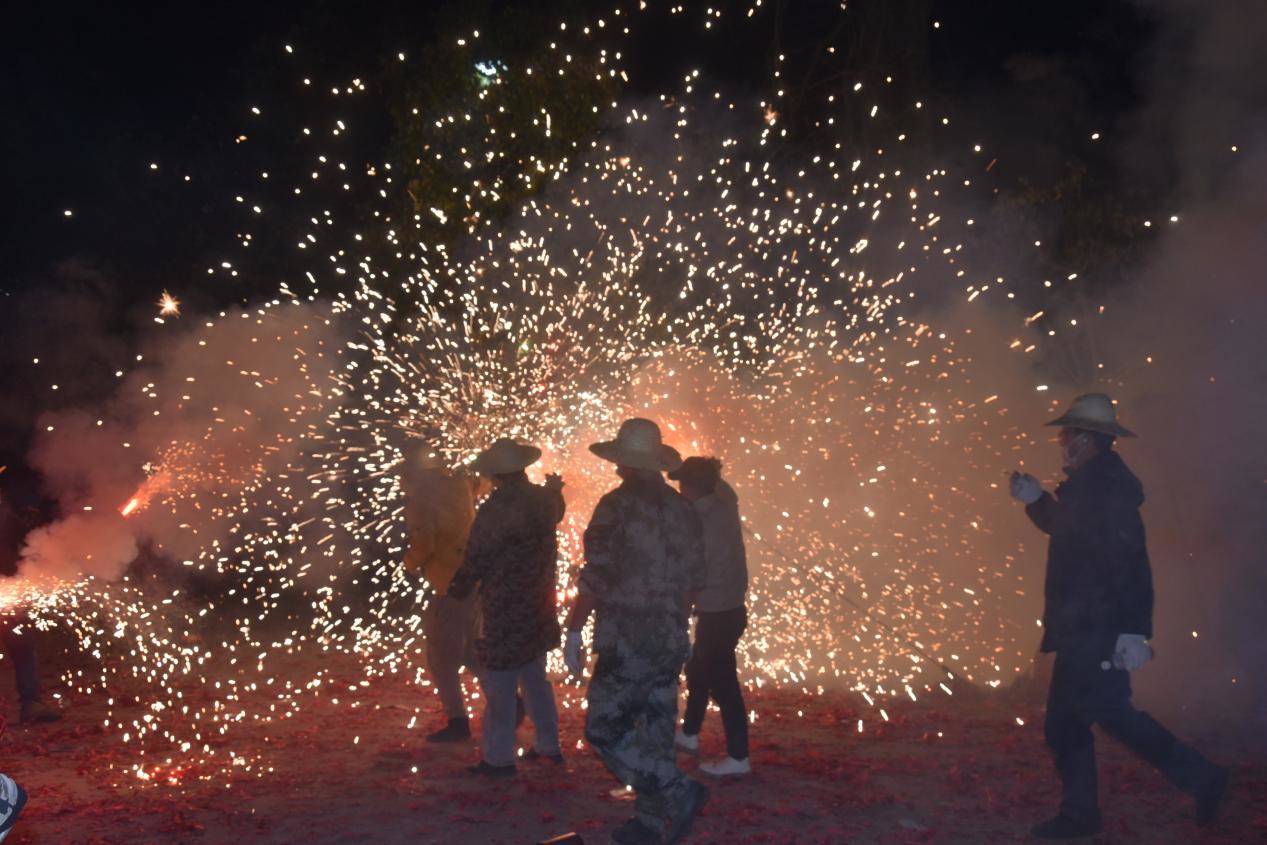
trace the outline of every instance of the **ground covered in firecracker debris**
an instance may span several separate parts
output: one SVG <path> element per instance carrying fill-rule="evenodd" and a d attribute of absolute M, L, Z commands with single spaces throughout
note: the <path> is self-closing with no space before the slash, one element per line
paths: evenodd
<path fill-rule="evenodd" d="M 477 758 L 476 745 L 428 746 L 422 737 L 440 718 L 434 697 L 405 682 L 389 678 L 339 700 L 310 703 L 294 720 L 245 729 L 224 743 L 260 752 L 261 773 L 211 777 L 194 767 L 180 774 L 180 785 L 140 781 L 132 770 L 137 752 L 103 729 L 103 706 L 91 700 L 66 700 L 66 718 L 58 724 L 30 727 L 16 724 L 16 704 L 8 705 L 9 730 L 0 742 L 2 767 L 29 790 L 30 802 L 6 845 L 100 845 L 154 843 L 500 843 L 527 845 L 573 830 L 587 843 L 607 843 L 610 829 L 629 815 L 632 804 L 581 741 L 583 717 L 575 688 L 563 689 L 562 732 L 568 755 L 565 766 L 523 763 L 514 781 L 483 782 L 464 773 Z M 888 723 L 862 701 L 844 693 L 814 696 L 768 690 L 751 694 L 753 776 L 715 785 L 690 843 L 1001 843 L 1024 841 L 1029 825 L 1054 805 L 1055 778 L 1042 744 L 1041 703 L 960 689 L 957 695 L 886 703 Z M 1267 759 L 1244 745 L 1211 734 L 1202 739 L 1212 755 L 1234 765 L 1235 779 L 1221 824 L 1207 833 L 1192 825 L 1190 802 L 1111 742 L 1100 742 L 1106 830 L 1097 843 L 1267 842 Z M 712 713 L 704 731 L 704 757 L 722 753 L 719 718 Z M 8 677 L 0 679 L 0 694 L 13 701 Z M 359 680 L 349 664 L 348 687 Z M 698 762 L 680 757 L 689 772 Z M 531 742 L 526 724 L 520 742 Z"/>

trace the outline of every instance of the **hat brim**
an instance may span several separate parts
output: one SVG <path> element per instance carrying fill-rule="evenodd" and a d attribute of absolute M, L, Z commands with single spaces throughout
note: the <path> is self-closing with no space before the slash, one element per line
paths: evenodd
<path fill-rule="evenodd" d="M 633 468 L 654 471 L 670 471 L 678 468 L 682 462 L 680 454 L 676 449 L 663 444 L 654 452 L 628 449 L 618 441 L 605 441 L 589 445 L 590 451 L 597 456 L 612 463 Z"/>
<path fill-rule="evenodd" d="M 512 449 L 502 449 L 495 453 L 490 450 L 480 453 L 469 466 L 471 470 L 481 475 L 497 475 L 521 471 L 539 460 L 542 454 L 541 449 L 528 445 L 518 444 Z"/>
<path fill-rule="evenodd" d="M 1047 422 L 1045 426 L 1072 428 L 1110 435 L 1118 437 L 1133 438 L 1138 436 L 1115 422 L 1107 422 L 1088 419 L 1067 414 Z"/>

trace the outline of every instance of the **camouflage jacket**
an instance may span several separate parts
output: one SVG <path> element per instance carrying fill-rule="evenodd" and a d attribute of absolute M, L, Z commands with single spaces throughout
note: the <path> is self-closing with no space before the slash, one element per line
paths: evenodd
<path fill-rule="evenodd" d="M 579 577 L 578 591 L 596 599 L 595 651 L 635 655 L 659 662 L 684 662 L 689 650 L 686 607 L 687 596 L 703 587 L 705 576 L 705 558 L 700 520 L 690 503 L 668 485 L 657 472 L 629 478 L 599 501 L 584 535 L 585 565 Z"/>
<path fill-rule="evenodd" d="M 525 478 L 500 485 L 479 508 L 470 532 L 463 564 L 449 584 L 448 595 L 465 599 L 478 583 L 483 631 L 475 647 L 482 667 L 493 670 L 515 669 L 558 646 L 560 639 L 556 594 L 558 544 L 556 528 L 565 513 L 562 493 L 531 483 Z"/>

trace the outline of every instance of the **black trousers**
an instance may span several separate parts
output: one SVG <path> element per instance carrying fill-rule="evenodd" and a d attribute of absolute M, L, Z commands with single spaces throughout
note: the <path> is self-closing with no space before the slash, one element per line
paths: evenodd
<path fill-rule="evenodd" d="M 1134 753 L 1159 770 L 1174 784 L 1186 792 L 1195 793 L 1211 781 L 1219 770 L 1201 755 L 1180 741 L 1152 717 L 1132 706 L 1129 673 L 1122 670 L 1101 668 L 1102 657 L 1093 652 L 1073 653 L 1060 652 L 1056 657 L 1048 700 L 1045 727 L 1046 741 L 1053 753 L 1063 790 L 1061 813 L 1077 820 L 1099 820 L 1097 771 L 1091 727 L 1098 724 L 1103 731 L 1123 743 Z"/>
<path fill-rule="evenodd" d="M 34 631 L 25 612 L 20 611 L 14 614 L 7 614 L 0 618 L 0 646 L 4 651 L 7 658 L 13 662 L 20 702 L 24 704 L 39 701 L 41 694 L 34 641 Z M 14 632 L 17 627 L 22 627 L 22 634 Z"/>
<path fill-rule="evenodd" d="M 735 609 L 717 612 L 699 612 L 692 654 L 685 668 L 688 693 L 682 728 L 686 734 L 699 734 L 710 698 L 716 701 L 721 711 L 729 756 L 742 761 L 748 757 L 748 723 L 741 685 L 738 679 L 735 649 L 746 627 L 746 608 L 742 606 Z"/>

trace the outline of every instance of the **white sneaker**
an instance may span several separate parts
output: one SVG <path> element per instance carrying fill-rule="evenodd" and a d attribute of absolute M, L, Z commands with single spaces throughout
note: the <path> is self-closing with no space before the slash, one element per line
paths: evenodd
<path fill-rule="evenodd" d="M 747 775 L 751 773 L 751 765 L 749 759 L 738 760 L 729 756 L 722 759 L 700 765 L 700 770 L 714 777 L 730 777 Z"/>
<path fill-rule="evenodd" d="M 698 735 L 689 735 L 685 733 L 679 728 L 675 734 L 675 746 L 679 749 L 691 753 L 698 753 L 699 749 L 699 739 Z"/>

